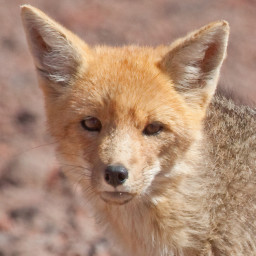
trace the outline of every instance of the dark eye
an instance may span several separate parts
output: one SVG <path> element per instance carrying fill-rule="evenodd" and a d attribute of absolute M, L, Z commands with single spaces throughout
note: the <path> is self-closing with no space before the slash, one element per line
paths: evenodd
<path fill-rule="evenodd" d="M 161 123 L 157 122 L 152 122 L 154 123 L 149 124 L 144 128 L 143 133 L 148 136 L 155 135 L 159 134 L 162 130 L 163 129 L 163 125 Z"/>
<path fill-rule="evenodd" d="M 102 124 L 101 123 L 97 118 L 93 117 L 87 117 L 87 118 L 81 121 L 81 124 L 84 129 L 89 131 L 93 131 L 100 132 L 101 128 L 102 128 Z"/>

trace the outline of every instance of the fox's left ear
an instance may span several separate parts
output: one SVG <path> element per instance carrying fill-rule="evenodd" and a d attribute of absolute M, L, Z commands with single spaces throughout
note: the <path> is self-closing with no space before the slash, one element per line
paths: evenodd
<path fill-rule="evenodd" d="M 225 21 L 220 21 L 218 22 L 212 23 L 190 34 L 184 38 L 178 40 L 171 45 L 169 51 L 161 60 L 158 64 L 158 67 L 168 75 L 172 81 L 175 89 L 181 94 L 182 94 L 186 101 L 191 107 L 198 108 L 198 107 L 203 108 L 207 106 L 216 89 L 220 68 L 225 57 L 229 33 L 229 24 Z"/>

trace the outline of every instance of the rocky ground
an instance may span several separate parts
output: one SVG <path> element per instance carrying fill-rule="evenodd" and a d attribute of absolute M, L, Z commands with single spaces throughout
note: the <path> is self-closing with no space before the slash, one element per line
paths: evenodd
<path fill-rule="evenodd" d="M 40 0 L 29 0 L 25 2 L 17 0 L 0 0 L 0 136 L 0 256 L 46 256 L 51 255 L 66 256 L 109 256 L 114 254 L 107 240 L 95 226 L 90 209 L 79 193 L 79 188 L 71 187 L 63 176 L 54 156 L 54 144 L 48 135 L 45 126 L 45 120 L 42 95 L 37 86 L 34 69 L 24 36 L 19 13 L 19 4 L 28 3 L 38 7 L 78 34 L 90 44 L 103 44 L 120 45 L 132 43 L 146 45 L 166 44 L 194 29 L 214 20 L 225 19 L 230 22 L 231 34 L 227 60 L 224 65 L 220 82 L 220 86 L 229 88 L 246 103 L 256 102 L 256 49 L 256 2 L 252 0 L 208 0 L 189 0 L 185 1 L 173 0 L 126 0 L 120 1 L 108 0 L 64 0 L 60 1 Z"/>

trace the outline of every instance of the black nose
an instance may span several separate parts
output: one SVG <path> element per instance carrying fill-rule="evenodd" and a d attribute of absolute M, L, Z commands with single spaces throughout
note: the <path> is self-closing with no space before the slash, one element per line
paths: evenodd
<path fill-rule="evenodd" d="M 105 181 L 109 184 L 115 187 L 124 183 L 128 177 L 128 172 L 126 168 L 122 166 L 116 166 L 112 165 L 114 166 L 108 166 L 105 170 Z"/>

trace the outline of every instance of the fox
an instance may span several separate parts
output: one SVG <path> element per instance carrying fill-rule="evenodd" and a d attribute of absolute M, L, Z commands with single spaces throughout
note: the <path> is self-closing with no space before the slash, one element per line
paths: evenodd
<path fill-rule="evenodd" d="M 237 104 L 229 94 L 217 87 L 221 66 L 226 57 L 229 34 L 229 23 L 224 20 L 216 21 L 190 33 L 168 45 L 160 45 L 155 47 L 132 45 L 123 46 L 89 45 L 73 33 L 33 6 L 23 4 L 20 11 L 29 47 L 35 66 L 39 85 L 43 92 L 48 126 L 50 134 L 56 141 L 56 153 L 65 174 L 72 183 L 80 185 L 85 199 L 90 204 L 97 223 L 101 226 L 106 236 L 119 251 L 119 255 L 134 256 L 256 256 L 256 177 L 255 173 L 256 159 L 256 109 L 242 104 Z"/>

